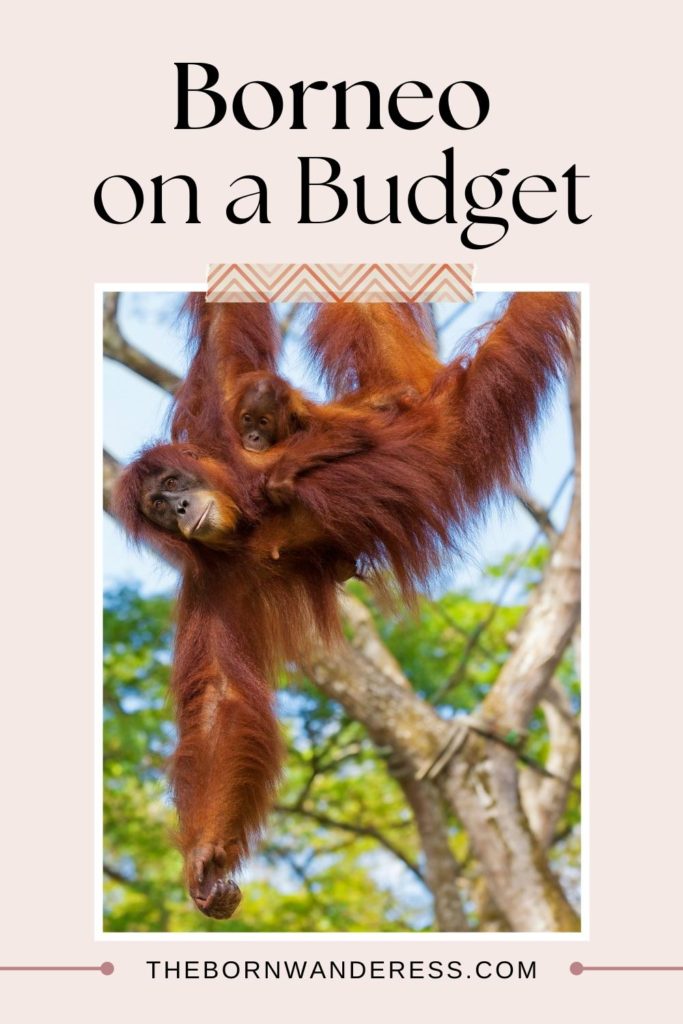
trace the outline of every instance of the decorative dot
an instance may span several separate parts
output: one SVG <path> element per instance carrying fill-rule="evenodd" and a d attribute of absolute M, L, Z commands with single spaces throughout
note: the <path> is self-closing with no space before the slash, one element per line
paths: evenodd
<path fill-rule="evenodd" d="M 100 970 L 103 975 L 110 975 L 114 973 L 114 966 L 112 962 L 104 961 L 100 966 Z"/>
<path fill-rule="evenodd" d="M 570 967 L 570 971 L 573 975 L 577 976 L 582 974 L 584 970 L 584 965 L 580 962 L 576 961 L 571 963 Z"/>

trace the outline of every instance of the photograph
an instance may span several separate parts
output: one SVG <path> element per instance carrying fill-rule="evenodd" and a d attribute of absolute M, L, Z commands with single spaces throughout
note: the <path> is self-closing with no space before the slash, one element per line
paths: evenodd
<path fill-rule="evenodd" d="M 587 299 L 578 286 L 477 285 L 472 302 L 241 302 L 191 285 L 101 285 L 96 296 L 102 323 L 102 538 L 103 648 L 101 762 L 102 933 L 107 936 L 216 934 L 438 936 L 582 934 L 581 732 L 581 324 Z"/>

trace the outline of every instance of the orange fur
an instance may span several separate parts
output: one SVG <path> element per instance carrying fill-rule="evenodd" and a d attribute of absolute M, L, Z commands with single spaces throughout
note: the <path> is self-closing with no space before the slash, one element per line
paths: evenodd
<path fill-rule="evenodd" d="M 175 443 L 148 449 L 123 473 L 114 506 L 125 527 L 136 538 L 153 544 L 183 569 L 173 679 L 179 740 L 171 774 L 179 816 L 179 841 L 186 858 L 188 885 L 198 907 L 211 916 L 230 916 L 240 897 L 232 878 L 262 828 L 279 777 L 282 753 L 270 684 L 282 660 L 300 660 L 314 635 L 328 641 L 340 633 L 336 600 L 340 556 L 378 574 L 390 570 L 407 599 L 439 568 L 444 553 L 462 539 L 490 499 L 520 475 L 541 408 L 569 355 L 568 336 L 578 328 L 573 300 L 560 293 L 515 294 L 498 320 L 479 334 L 475 351 L 444 366 L 434 356 L 421 311 L 395 306 L 367 309 L 339 305 L 317 309 L 309 341 L 330 385 L 342 397 L 327 407 L 300 397 L 307 413 L 301 429 L 266 453 L 244 453 L 236 439 L 225 398 L 246 373 L 272 373 L 276 341 L 271 337 L 270 312 L 256 304 L 242 322 L 234 304 L 206 307 L 192 298 L 199 345 L 186 382 L 178 395 L 172 428 Z M 147 477 L 166 465 L 189 468 L 188 459 L 208 484 L 240 508 L 244 515 L 220 551 L 159 530 L 141 514 L 141 494 Z M 390 414 L 372 407 L 372 399 L 388 386 L 414 388 L 418 397 Z M 282 479 L 293 483 L 285 507 L 275 508 L 267 496 Z M 299 401 L 299 393 L 285 386 L 283 401 Z"/>

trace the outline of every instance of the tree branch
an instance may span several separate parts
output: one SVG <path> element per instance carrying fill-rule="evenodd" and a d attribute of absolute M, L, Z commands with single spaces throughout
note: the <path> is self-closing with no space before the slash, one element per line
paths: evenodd
<path fill-rule="evenodd" d="M 175 374 L 131 345 L 122 335 L 117 322 L 117 294 L 107 292 L 104 297 L 103 350 L 105 356 L 125 366 L 172 395 L 180 384 L 180 378 Z"/>
<path fill-rule="evenodd" d="M 558 532 L 552 522 L 549 511 L 521 485 L 517 485 L 511 489 L 511 493 L 515 496 L 525 509 L 538 525 L 546 536 L 551 546 L 554 546 L 559 536 Z"/>
<path fill-rule="evenodd" d="M 580 468 L 578 462 L 575 473 L 575 487 L 567 525 L 552 554 L 543 578 L 536 589 L 533 600 L 519 628 L 516 646 L 500 672 L 495 684 L 483 703 L 481 711 L 481 722 L 494 724 L 496 732 L 523 731 L 553 676 L 561 658 L 574 633 L 580 617 L 581 491 Z"/>
<path fill-rule="evenodd" d="M 465 932 L 471 930 L 462 906 L 459 888 L 460 867 L 453 854 L 449 841 L 445 811 L 438 787 L 429 779 L 418 780 L 411 774 L 397 770 L 390 765 L 390 769 L 397 780 L 413 813 L 425 859 L 426 882 L 433 896 L 435 919 L 440 932 Z"/>
<path fill-rule="evenodd" d="M 363 825 L 337 820 L 308 808 L 296 805 L 292 806 L 277 804 L 273 807 L 277 813 L 286 814 L 294 814 L 308 818 L 327 828 L 336 829 L 350 833 L 358 837 L 373 839 L 404 864 L 418 879 L 421 883 L 426 884 L 425 879 L 417 865 L 412 861 L 389 839 L 379 830 L 371 826 Z"/>
<path fill-rule="evenodd" d="M 573 714 L 569 698 L 562 685 L 556 677 L 551 683 L 541 704 L 546 720 L 550 741 L 550 750 L 546 767 L 555 776 L 543 778 L 529 771 L 522 772 L 520 779 L 522 802 L 532 830 L 543 848 L 547 849 L 554 840 L 557 824 L 564 811 L 571 786 L 566 780 L 571 780 L 578 769 L 580 762 L 580 728 Z"/>
<path fill-rule="evenodd" d="M 427 883 L 433 896 L 435 917 L 440 931 L 461 932 L 469 930 L 467 918 L 462 907 L 458 887 L 460 869 L 450 847 L 445 812 L 439 790 L 429 778 L 418 779 L 408 763 L 399 754 L 389 758 L 389 769 L 403 790 L 405 798 L 412 810 L 425 858 Z M 400 666 L 381 640 L 367 607 L 349 594 L 343 596 L 345 618 L 352 626 L 351 645 L 374 673 L 379 673 L 409 693 L 413 691 Z"/>
<path fill-rule="evenodd" d="M 307 669 L 317 685 L 352 716 L 364 724 L 375 744 L 395 750 L 417 775 L 421 775 L 425 766 L 437 765 L 445 751 L 447 756 L 438 775 L 439 790 L 468 832 L 486 875 L 491 878 L 491 892 L 513 929 L 523 931 L 578 930 L 578 921 L 531 832 L 518 799 L 515 752 L 469 732 L 455 757 L 450 753 L 456 723 L 445 721 L 404 682 L 396 681 L 390 654 L 385 662 L 388 672 L 370 671 L 358 648 L 372 649 L 382 641 L 372 634 L 370 614 L 346 595 L 343 609 L 354 614 L 352 646 L 316 653 Z M 497 775 L 492 781 L 487 777 L 500 761 L 510 761 L 514 781 L 501 788 Z"/>
<path fill-rule="evenodd" d="M 120 473 L 122 468 L 120 463 L 104 448 L 103 455 L 103 506 L 106 512 L 111 513 L 111 499 L 113 487 L 117 478 Z"/>
<path fill-rule="evenodd" d="M 525 551 L 520 553 L 511 561 L 504 574 L 501 587 L 488 612 L 467 635 L 467 640 L 457 666 L 452 674 L 436 691 L 431 697 L 431 703 L 437 704 L 453 689 L 460 685 L 466 675 L 471 657 L 477 649 L 481 647 L 481 637 L 492 624 L 515 578 L 535 548 L 543 530 L 539 528 L 535 533 Z M 522 625 L 526 620 L 532 603 L 536 600 L 537 592 L 533 593 L 524 617 L 517 630 L 512 634 L 513 642 L 517 644 Z M 571 475 L 571 471 L 565 477 L 555 492 L 549 511 L 554 507 Z"/>

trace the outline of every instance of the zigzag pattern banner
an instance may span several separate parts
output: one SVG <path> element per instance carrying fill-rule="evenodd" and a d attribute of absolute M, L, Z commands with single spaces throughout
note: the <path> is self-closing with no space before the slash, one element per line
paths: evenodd
<path fill-rule="evenodd" d="M 207 302 L 299 302 L 322 303 L 347 302 L 470 302 L 474 297 L 472 282 L 474 264 L 234 264 L 209 264 L 207 283 Z"/>

